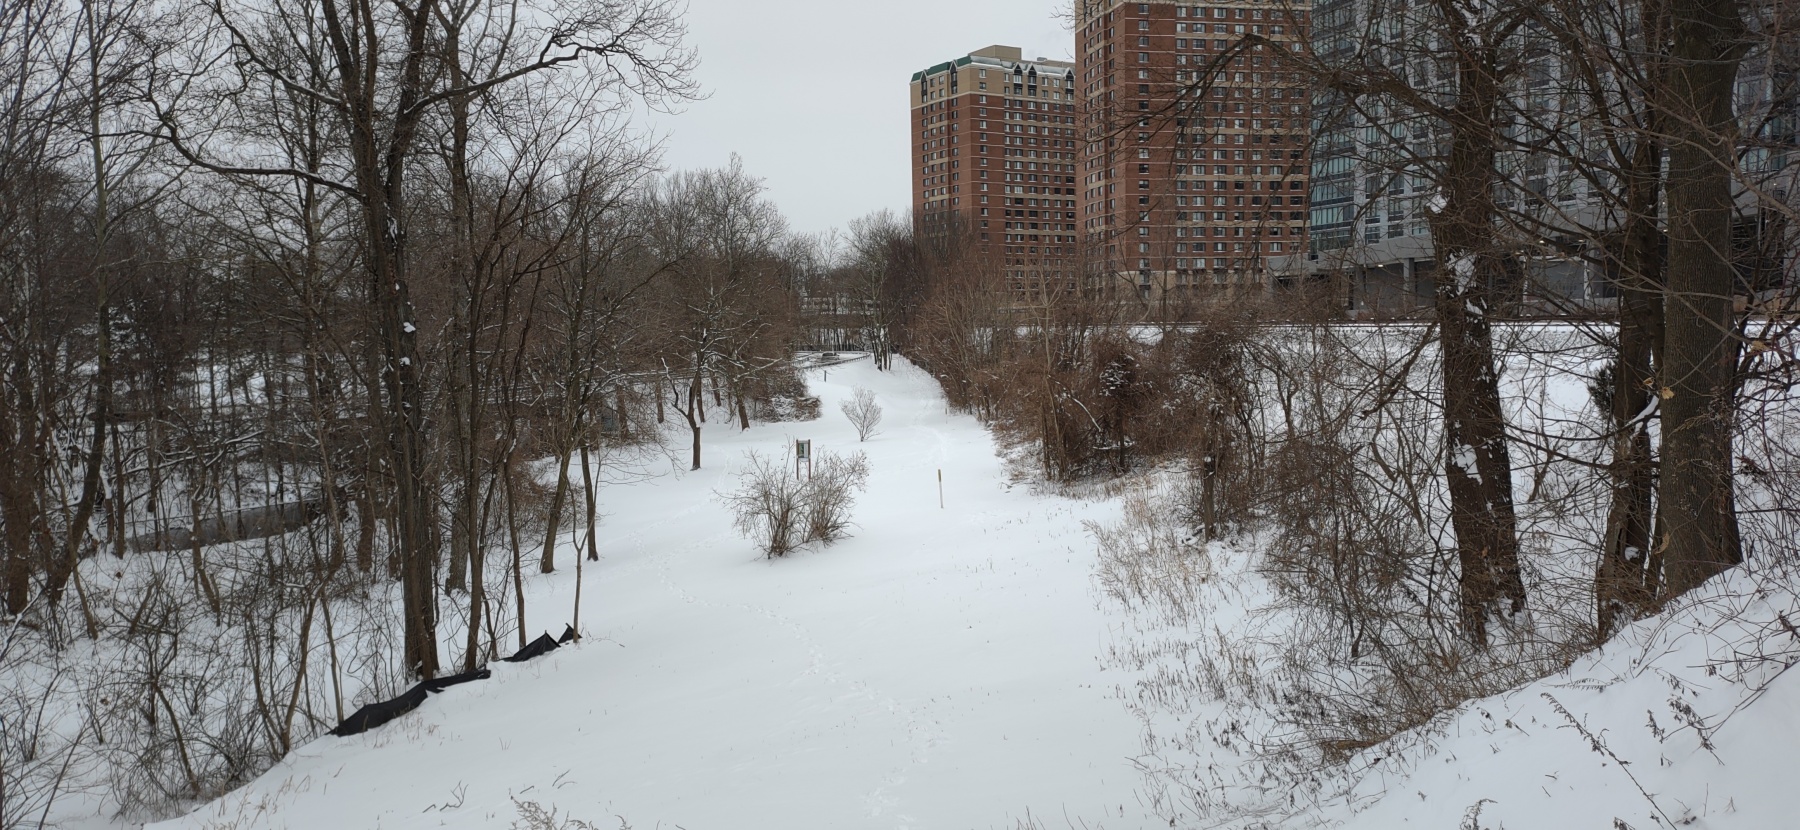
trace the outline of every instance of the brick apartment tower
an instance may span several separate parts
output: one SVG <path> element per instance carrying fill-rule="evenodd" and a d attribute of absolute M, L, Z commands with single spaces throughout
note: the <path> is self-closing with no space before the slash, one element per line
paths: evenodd
<path fill-rule="evenodd" d="M 1024 61 L 1020 48 L 995 45 L 914 74 L 911 81 L 913 210 L 919 233 L 928 236 L 962 233 L 999 267 L 1015 300 L 1027 302 L 1051 291 L 1075 290 L 1074 265 L 1078 246 L 1077 191 L 1078 114 L 1073 63 L 1043 59 Z"/>
<path fill-rule="evenodd" d="M 1077 70 L 1084 144 L 1080 167 L 1080 223 L 1089 266 L 1088 290 L 1112 294 L 1135 292 L 1144 300 L 1165 302 L 1231 292 L 1263 291 L 1274 287 L 1267 261 L 1306 250 L 1309 96 L 1304 80 L 1283 59 L 1305 44 L 1309 7 L 1301 0 L 1236 0 L 1199 5 L 1171 0 L 1084 0 L 1078 5 Z"/>

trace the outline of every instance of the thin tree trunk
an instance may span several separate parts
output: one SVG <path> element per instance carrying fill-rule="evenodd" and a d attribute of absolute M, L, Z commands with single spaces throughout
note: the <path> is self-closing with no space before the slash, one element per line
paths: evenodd
<path fill-rule="evenodd" d="M 1646 135 L 1640 137 L 1628 170 L 1626 201 L 1627 219 L 1622 233 L 1618 285 L 1620 311 L 1618 353 L 1612 377 L 1610 415 L 1615 434 L 1609 473 L 1612 496 L 1595 588 L 1598 641 L 1604 642 L 1623 625 L 1649 612 L 1661 574 L 1650 563 L 1655 471 L 1651 441 L 1656 399 L 1651 391 L 1661 336 L 1662 232 L 1658 226 L 1661 143 Z M 1647 20 L 1646 27 L 1652 31 L 1661 29 Z"/>
<path fill-rule="evenodd" d="M 513 455 L 516 451 L 516 443 L 509 440 L 507 455 L 508 474 L 503 479 L 507 504 L 507 517 L 512 559 L 513 588 L 515 596 L 519 649 L 527 645 L 526 628 L 526 602 L 523 590 L 522 561 L 523 542 L 519 527 L 515 481 L 511 474 Z"/>
<path fill-rule="evenodd" d="M 597 496 L 594 477 L 589 465 L 589 448 L 584 444 L 581 449 L 581 458 L 583 465 L 583 478 L 585 498 L 586 522 L 585 526 L 587 551 L 587 559 L 598 561 L 596 542 Z"/>
<path fill-rule="evenodd" d="M 0 521 L 5 549 L 4 573 L 0 575 L 0 593 L 3 597 L 5 613 L 22 614 L 30 601 L 30 580 L 34 560 L 40 558 L 37 536 L 47 533 L 37 494 L 37 456 L 31 437 L 35 429 L 27 425 L 35 422 L 36 414 L 30 410 L 32 397 L 27 390 L 19 395 L 21 405 L 16 411 L 12 406 L 12 394 L 0 389 Z M 15 362 L 16 386 L 26 390 L 30 388 L 27 362 L 22 353 Z"/>
<path fill-rule="evenodd" d="M 109 251 L 110 246 L 111 190 L 103 143 L 101 109 L 103 105 L 99 55 L 92 51 L 86 56 L 89 71 L 88 136 L 94 187 L 93 272 L 96 283 L 96 347 L 94 383 L 89 416 L 92 429 L 79 498 L 60 555 L 50 568 L 47 591 L 52 606 L 58 603 L 66 583 L 77 566 L 80 550 L 99 499 L 101 472 L 112 413 L 113 385 L 112 320 Z M 90 4 L 83 6 L 90 50 L 100 50 L 98 11 Z M 89 638 L 97 637 L 97 628 L 91 618 L 88 623 Z"/>
<path fill-rule="evenodd" d="M 557 454 L 557 481 L 550 508 L 545 539 L 540 560 L 540 573 L 554 573 L 554 549 L 562 512 L 565 505 L 570 483 L 567 469 L 570 462 L 573 448 L 569 448 Z"/>
<path fill-rule="evenodd" d="M 701 433 L 704 420 L 704 410 L 699 362 L 697 357 L 695 371 L 689 389 L 686 406 L 683 413 L 690 427 L 692 435 L 692 470 L 701 469 Z"/>

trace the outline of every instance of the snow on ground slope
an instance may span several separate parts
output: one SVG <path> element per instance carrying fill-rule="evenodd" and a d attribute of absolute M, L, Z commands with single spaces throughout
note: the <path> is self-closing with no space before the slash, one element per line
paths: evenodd
<path fill-rule="evenodd" d="M 931 378 L 902 362 L 883 374 L 866 359 L 808 374 L 825 414 L 816 422 L 705 429 L 704 470 L 672 472 L 602 491 L 601 560 L 584 571 L 582 643 L 524 665 L 495 664 L 493 680 L 454 688 L 391 725 L 357 737 L 315 739 L 248 786 L 160 828 L 321 828 L 504 827 L 517 817 L 513 797 L 604 826 L 711 828 L 1009 828 L 1024 814 L 1085 817 L 1091 826 L 1146 826 L 1135 799 L 1137 730 L 1096 659 L 1107 630 L 1088 585 L 1094 559 L 1081 520 L 1111 518 L 1115 506 L 1039 496 L 1009 486 L 992 440 L 972 418 L 949 414 Z M 768 562 L 732 531 L 726 511 L 714 500 L 750 448 L 779 456 L 794 438 L 812 438 L 820 451 L 867 451 L 873 471 L 849 540 Z M 572 554 L 563 551 L 564 572 L 532 580 L 530 628 L 560 630 L 573 596 Z M 873 389 L 886 412 L 880 433 L 862 445 L 837 407 L 857 385 Z M 937 470 L 942 469 L 945 506 L 939 509 Z"/>
<path fill-rule="evenodd" d="M 1788 670 L 1800 659 L 1800 599 L 1792 589 L 1792 574 L 1747 572 L 1741 568 L 1715 579 L 1657 618 L 1637 623 L 1563 672 L 1505 694 L 1467 704 L 1422 742 L 1397 755 L 1391 745 L 1372 748 L 1350 761 L 1348 773 L 1358 780 L 1346 801 L 1332 805 L 1349 827 L 1382 830 L 1413 828 L 1484 830 L 1568 827 L 1614 830 L 1681 827 L 1697 830 L 1789 830 L 1800 827 L 1800 790 L 1796 789 L 1795 761 L 1800 759 L 1800 672 Z"/>

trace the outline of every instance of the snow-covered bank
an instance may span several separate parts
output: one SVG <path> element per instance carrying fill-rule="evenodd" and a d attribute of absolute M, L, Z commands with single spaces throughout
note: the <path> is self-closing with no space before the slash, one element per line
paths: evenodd
<path fill-rule="evenodd" d="M 496 827 L 517 819 L 515 797 L 599 824 L 700 828 L 1009 827 L 1026 814 L 1081 817 L 1127 828 L 1147 823 L 1136 801 L 1137 725 L 1111 695 L 1112 680 L 1096 660 L 1108 628 L 1088 586 L 1094 560 L 1081 521 L 1111 517 L 1111 504 L 1041 497 L 1009 485 L 989 435 L 969 416 L 948 414 L 931 378 L 903 363 L 883 374 L 865 360 L 808 373 L 825 414 L 818 422 L 706 429 L 706 467 L 603 490 L 602 561 L 585 568 L 582 644 L 523 666 L 497 666 L 493 680 L 453 689 L 386 728 L 350 739 L 316 739 L 248 786 L 161 828 Z M 761 560 L 714 499 L 746 449 L 780 453 L 793 438 L 812 438 L 818 450 L 866 450 L 873 471 L 849 540 L 775 561 Z M 861 445 L 837 408 L 856 385 L 872 388 L 887 411 L 880 433 Z M 549 609 L 570 607 L 573 569 L 529 585 L 534 628 L 550 627 Z M 943 470 L 944 508 L 938 508 L 938 469 Z"/>
<path fill-rule="evenodd" d="M 1690 827 L 1699 830 L 1771 830 L 1800 826 L 1800 792 L 1795 791 L 1793 762 L 1800 750 L 1800 674 L 1789 670 L 1800 658 L 1800 631 L 1793 629 L 1800 604 L 1788 577 L 1736 570 L 1710 582 L 1663 615 L 1632 626 L 1565 671 L 1505 694 L 1464 705 L 1438 732 L 1404 755 L 1378 746 L 1352 759 L 1344 773 L 1357 781 L 1335 810 L 1354 828 L 1621 828 Z"/>

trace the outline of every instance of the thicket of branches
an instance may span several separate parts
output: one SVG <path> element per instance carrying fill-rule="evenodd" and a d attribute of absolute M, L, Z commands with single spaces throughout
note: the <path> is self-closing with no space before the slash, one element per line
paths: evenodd
<path fill-rule="evenodd" d="M 787 357 L 798 326 L 799 284 L 792 277 L 815 247 L 794 237 L 742 167 L 659 176 L 657 148 L 630 125 L 634 106 L 671 107 L 696 94 L 679 5 L 665 0 L 594 0 L 577 4 L 119 2 L 0 2 L 0 583 L 0 826 L 36 826 L 70 790 L 87 790 L 111 809 L 150 816 L 243 782 L 356 707 L 431 675 L 478 666 L 580 610 L 527 608 L 525 579 L 566 566 L 558 553 L 597 559 L 597 489 L 622 454 L 657 448 L 669 405 L 689 422 L 695 467 L 703 424 L 781 417 L 803 407 L 804 387 Z"/>
<path fill-rule="evenodd" d="M 865 454 L 859 452 L 848 455 L 820 453 L 802 473 L 797 466 L 790 471 L 785 459 L 779 461 L 753 451 L 748 453 L 734 489 L 718 494 L 719 500 L 733 515 L 735 528 L 769 558 L 784 556 L 810 543 L 828 545 L 848 534 L 856 494 L 865 489 L 870 468 Z"/>

